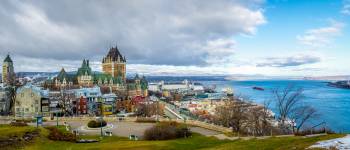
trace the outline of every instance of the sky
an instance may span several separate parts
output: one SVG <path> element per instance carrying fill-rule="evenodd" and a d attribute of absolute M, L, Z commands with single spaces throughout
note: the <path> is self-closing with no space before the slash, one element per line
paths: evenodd
<path fill-rule="evenodd" d="M 85 0 L 63 0 L 59 1 L 49 0 L 2 0 L 0 4 L 0 56 L 3 60 L 9 53 L 14 61 L 15 72 L 25 71 L 30 72 L 57 72 L 63 67 L 68 71 L 75 71 L 81 64 L 83 59 L 90 59 L 93 70 L 101 71 L 101 61 L 111 46 L 116 46 L 127 59 L 127 72 L 151 75 L 241 75 L 303 76 L 349 75 L 350 37 L 350 0 L 193 0 L 180 0 L 176 1 L 166 0 L 103 0 L 99 1 Z"/>

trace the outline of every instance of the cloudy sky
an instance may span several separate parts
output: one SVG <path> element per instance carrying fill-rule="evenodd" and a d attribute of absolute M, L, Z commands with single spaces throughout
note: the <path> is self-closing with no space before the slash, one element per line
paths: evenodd
<path fill-rule="evenodd" d="M 350 30 L 348 25 L 350 21 L 350 0 L 307 0 L 303 1 L 289 0 L 181 0 L 177 1 L 163 0 L 103 0 L 99 1 L 85 0 L 34 0 L 30 1 L 4 0 L 0 2 L 0 55 L 2 59 L 9 53 L 14 61 L 16 71 L 58 71 L 63 67 L 70 71 L 77 70 L 83 58 L 92 60 L 94 70 L 100 71 L 101 60 L 111 46 L 117 45 L 121 52 L 126 56 L 128 64 L 127 69 L 129 73 L 138 72 L 143 74 L 166 75 L 175 75 L 239 74 L 292 75 L 306 76 L 315 75 L 341 75 L 350 74 L 349 66 L 350 62 Z"/>

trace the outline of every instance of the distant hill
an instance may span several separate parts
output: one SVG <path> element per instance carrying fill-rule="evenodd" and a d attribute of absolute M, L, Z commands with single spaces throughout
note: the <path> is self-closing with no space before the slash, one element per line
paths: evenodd
<path fill-rule="evenodd" d="M 350 80 L 350 75 L 340 75 L 336 76 L 322 76 L 308 77 L 304 77 L 305 80 L 324 80 L 333 81 L 346 80 Z"/>

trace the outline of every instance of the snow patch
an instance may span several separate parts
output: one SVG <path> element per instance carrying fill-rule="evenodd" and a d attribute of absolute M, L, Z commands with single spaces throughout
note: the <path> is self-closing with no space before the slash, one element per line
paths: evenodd
<path fill-rule="evenodd" d="M 350 135 L 348 135 L 342 138 L 339 138 L 330 140 L 317 142 L 316 144 L 309 147 L 310 148 L 321 148 L 328 149 L 332 147 L 333 147 L 340 150 L 350 150 Z"/>

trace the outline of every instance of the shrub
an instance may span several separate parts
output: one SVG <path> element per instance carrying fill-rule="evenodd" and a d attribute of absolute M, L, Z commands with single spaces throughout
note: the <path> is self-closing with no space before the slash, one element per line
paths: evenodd
<path fill-rule="evenodd" d="M 300 133 L 295 133 L 296 136 L 302 136 L 314 134 L 320 134 L 325 133 L 330 134 L 334 134 L 335 132 L 328 128 L 323 128 L 321 129 L 306 129 L 302 131 L 298 132 Z"/>
<path fill-rule="evenodd" d="M 173 122 L 162 122 L 146 130 L 144 134 L 144 138 L 147 140 L 167 140 L 171 139 L 187 137 L 191 136 L 191 134 L 190 129 L 185 126 L 177 124 L 179 123 Z"/>
<path fill-rule="evenodd" d="M 181 125 L 182 126 L 178 126 L 176 129 L 177 138 L 184 138 L 182 137 L 186 138 L 191 136 L 192 134 L 192 133 L 188 127 Z"/>
<path fill-rule="evenodd" d="M 23 122 L 18 121 L 14 122 L 11 122 L 10 125 L 13 126 L 18 126 L 19 127 L 24 126 L 28 126 L 26 122 Z"/>
<path fill-rule="evenodd" d="M 102 120 L 102 127 L 101 125 L 101 121 L 92 120 L 88 122 L 88 127 L 91 128 L 98 128 L 103 127 L 107 125 L 107 122 L 104 120 Z"/>
<path fill-rule="evenodd" d="M 64 132 L 55 127 L 47 127 L 48 130 L 50 130 L 50 132 L 48 136 L 48 137 L 50 140 L 59 141 L 68 141 L 75 142 L 76 140 L 76 136 L 73 134 L 69 132 Z"/>

